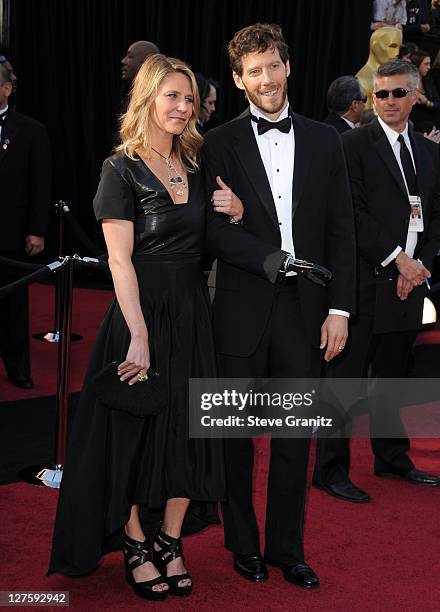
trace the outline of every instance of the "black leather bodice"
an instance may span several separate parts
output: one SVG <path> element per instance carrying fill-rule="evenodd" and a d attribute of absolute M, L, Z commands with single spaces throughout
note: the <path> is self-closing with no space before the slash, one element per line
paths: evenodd
<path fill-rule="evenodd" d="M 132 160 L 120 152 L 104 161 L 100 184 L 94 202 L 95 214 L 100 221 L 105 218 L 126 219 L 133 221 L 135 236 L 134 254 L 199 254 L 202 250 L 204 235 L 204 194 L 199 175 L 188 174 L 189 190 L 188 203 L 175 205 L 166 188 L 162 183 L 141 159 Z"/>

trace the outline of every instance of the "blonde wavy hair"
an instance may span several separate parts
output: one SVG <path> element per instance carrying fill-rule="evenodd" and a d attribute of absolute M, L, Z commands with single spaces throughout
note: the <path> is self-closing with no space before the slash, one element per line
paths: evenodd
<path fill-rule="evenodd" d="M 129 158 L 134 159 L 137 150 L 141 148 L 146 152 L 147 156 L 151 157 L 151 137 L 150 133 L 151 109 L 162 81 L 169 75 L 177 73 L 184 74 L 189 78 L 194 102 L 192 114 L 181 135 L 173 137 L 172 151 L 183 167 L 189 172 L 195 172 L 198 168 L 198 155 L 203 139 L 197 130 L 196 125 L 200 107 L 200 99 L 196 79 L 188 65 L 181 60 L 159 54 L 155 54 L 148 57 L 141 66 L 133 82 L 127 112 L 120 117 L 120 134 L 121 144 L 116 147 L 115 151 L 123 151 Z"/>

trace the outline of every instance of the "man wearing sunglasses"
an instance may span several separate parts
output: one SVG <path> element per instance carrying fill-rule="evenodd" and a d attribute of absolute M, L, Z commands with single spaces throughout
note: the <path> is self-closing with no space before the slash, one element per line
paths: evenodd
<path fill-rule="evenodd" d="M 378 117 L 364 127 L 344 133 L 342 139 L 349 172 L 356 220 L 358 257 L 358 303 L 357 316 L 350 319 L 350 329 L 346 349 L 340 357 L 329 364 L 327 376 L 338 378 L 362 378 L 370 369 L 370 379 L 380 386 L 382 378 L 401 378 L 406 376 L 409 354 L 422 321 L 423 287 L 430 276 L 429 269 L 440 246 L 439 147 L 414 131 L 408 123 L 409 114 L 416 101 L 419 76 L 417 68 L 408 62 L 393 60 L 378 68 L 374 79 L 373 102 Z M 416 484 L 435 486 L 440 484 L 440 478 L 417 470 L 407 454 L 410 446 L 399 412 L 399 406 L 390 401 L 375 404 L 375 395 L 369 398 L 371 443 L 375 457 L 374 472 L 376 476 L 394 476 Z M 319 439 L 314 477 L 314 484 L 334 496 L 353 502 L 368 502 L 370 496 L 349 480 L 350 451 L 349 447 L 350 423 L 347 414 L 340 438 Z M 391 314 L 407 308 L 405 322 Z M 410 218 L 415 205 L 419 214 Z M 394 311 L 393 302 L 397 303 L 398 311 Z"/>

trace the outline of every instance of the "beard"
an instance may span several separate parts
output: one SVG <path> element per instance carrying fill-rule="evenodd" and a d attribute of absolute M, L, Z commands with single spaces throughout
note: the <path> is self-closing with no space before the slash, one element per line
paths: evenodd
<path fill-rule="evenodd" d="M 274 106 L 271 100 L 264 97 L 264 95 L 254 93 L 245 88 L 245 92 L 248 99 L 256 108 L 265 113 L 271 114 L 275 114 L 280 112 L 284 107 L 286 102 L 287 96 L 287 81 L 285 81 L 282 90 L 282 95 L 281 95 L 278 103 Z"/>

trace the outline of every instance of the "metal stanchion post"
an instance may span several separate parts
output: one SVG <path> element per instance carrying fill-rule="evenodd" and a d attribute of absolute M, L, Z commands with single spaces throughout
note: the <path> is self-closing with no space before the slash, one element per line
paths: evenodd
<path fill-rule="evenodd" d="M 58 354 L 57 393 L 57 405 L 56 426 L 57 436 L 55 452 L 55 461 L 57 470 L 62 470 L 62 466 L 65 458 L 65 448 L 67 432 L 67 424 L 69 393 L 70 361 L 71 330 L 72 318 L 73 276 L 73 270 L 75 259 L 70 256 L 64 269 L 62 291 L 62 304 L 60 326 L 60 340 Z"/>
<path fill-rule="evenodd" d="M 63 257 L 57 267 L 62 266 L 59 273 L 60 279 L 60 297 L 58 318 L 60 326 L 60 339 L 58 345 L 58 359 L 56 405 L 56 438 L 55 442 L 54 463 L 35 465 L 21 470 L 19 474 L 22 480 L 31 484 L 53 488 L 59 488 L 62 478 L 67 436 L 67 430 L 69 395 L 70 361 L 72 310 L 73 284 L 73 272 L 75 264 L 79 263 L 87 265 L 103 265 L 98 259 L 87 257 L 82 258 L 77 255 Z"/>
<path fill-rule="evenodd" d="M 61 303 L 60 303 L 62 291 L 60 286 L 62 278 L 62 274 L 56 279 L 55 288 L 55 307 L 53 332 L 48 332 L 44 337 L 44 339 L 50 342 L 58 342 L 59 340 L 60 320 L 59 319 L 61 311 Z M 60 199 L 55 205 L 56 210 L 58 217 L 58 256 L 61 257 L 64 252 L 64 212 L 68 212 L 69 210 L 67 203 Z"/>
<path fill-rule="evenodd" d="M 61 290 L 60 286 L 62 275 L 58 275 L 55 281 L 55 297 L 54 320 L 54 325 L 51 331 L 40 332 L 33 334 L 33 338 L 53 343 L 58 343 L 60 335 L 60 322 L 59 318 L 61 311 Z M 64 214 L 70 212 L 68 204 L 63 200 L 59 200 L 54 203 L 55 211 L 58 217 L 58 256 L 62 258 L 64 250 Z M 75 333 L 71 333 L 71 341 L 78 341 L 82 339 L 81 335 Z"/>
<path fill-rule="evenodd" d="M 64 460 L 67 429 L 69 392 L 71 330 L 72 310 L 73 278 L 73 268 L 77 257 L 65 257 L 64 265 L 60 273 L 60 310 L 59 315 L 60 329 L 60 340 L 58 344 L 58 361 L 56 407 L 56 426 L 55 463 L 32 466 L 20 471 L 20 476 L 23 481 L 39 486 L 46 486 L 52 488 L 59 488 L 61 480 Z"/>

